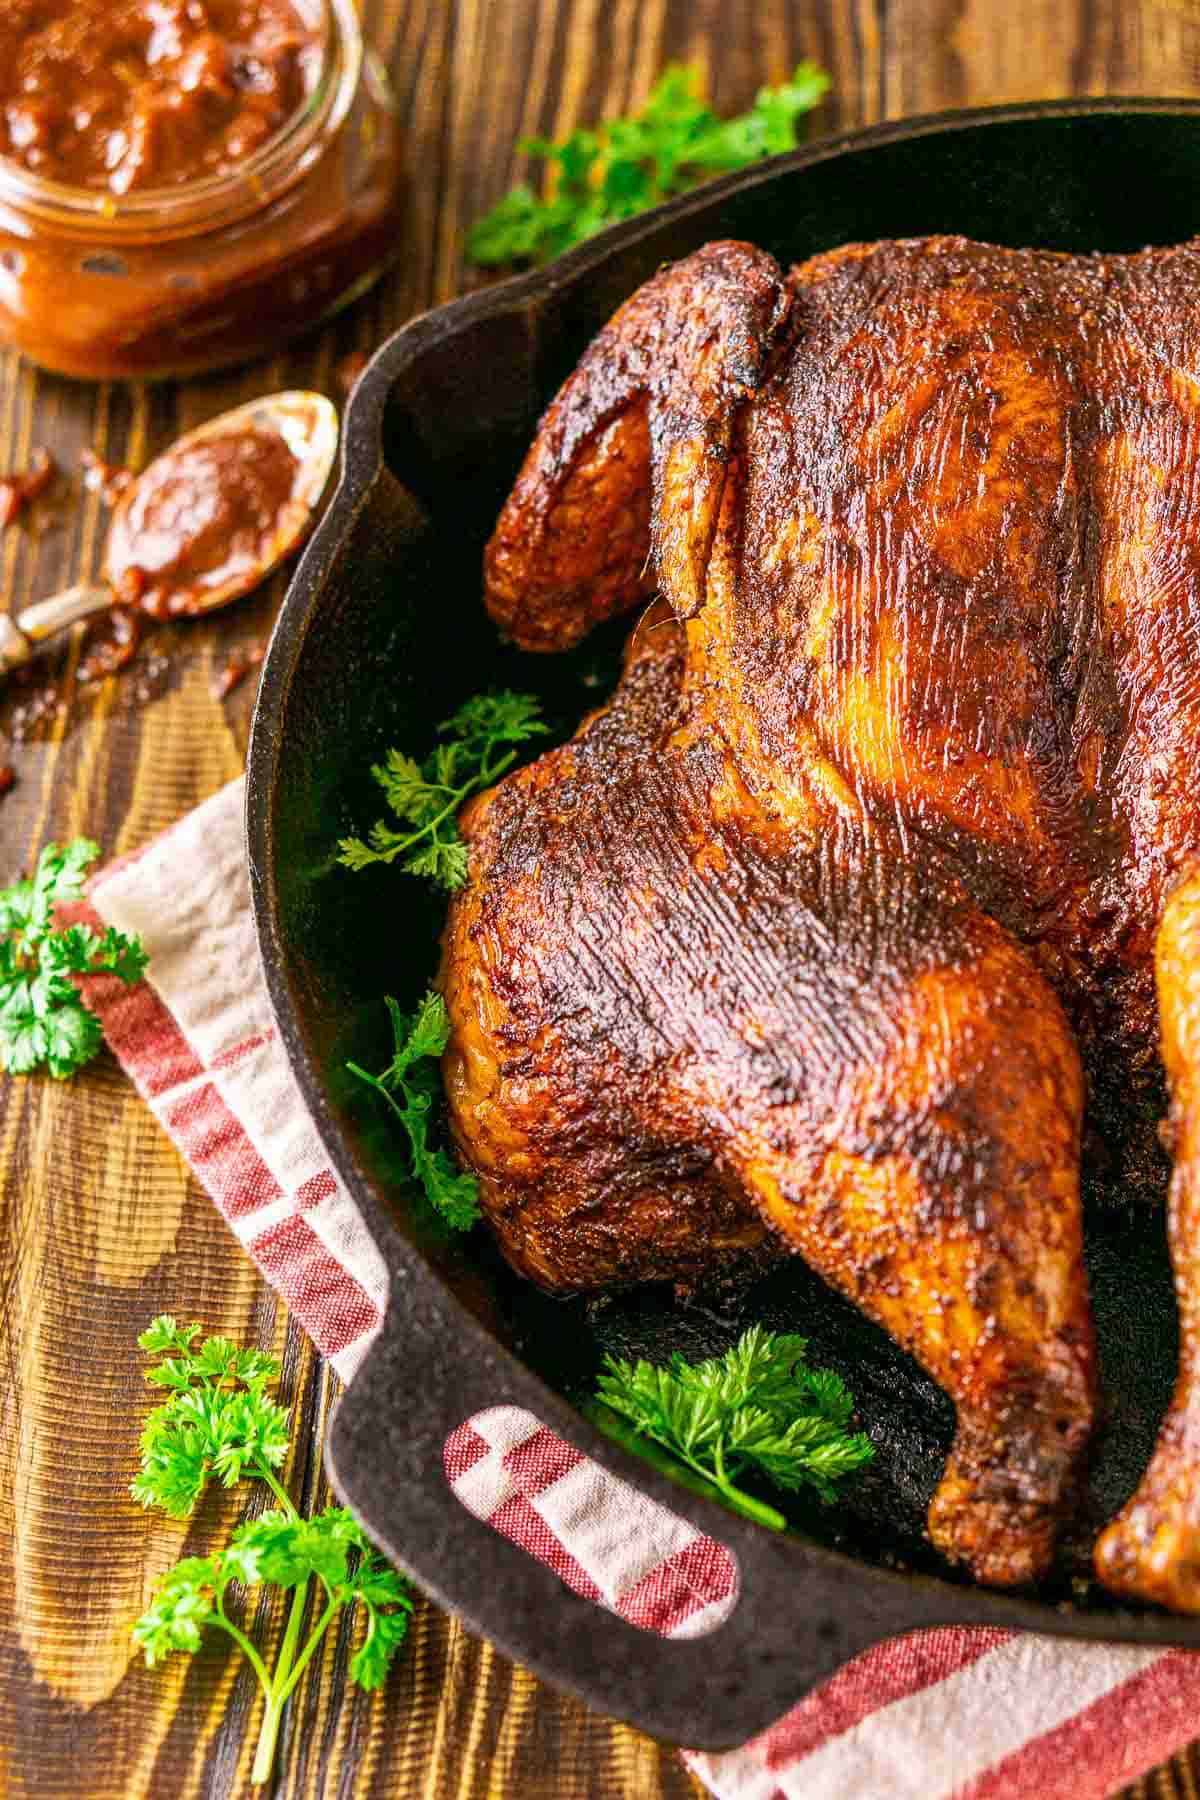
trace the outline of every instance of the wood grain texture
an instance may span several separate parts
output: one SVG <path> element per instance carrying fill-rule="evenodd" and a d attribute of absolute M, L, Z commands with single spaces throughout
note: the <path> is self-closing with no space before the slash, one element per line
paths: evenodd
<path fill-rule="evenodd" d="M 296 1327 L 270 1295 L 107 1055 L 71 1086 L 0 1079 L 0 1299 L 0 1791 L 7 1795 L 220 1800 L 245 1793 L 258 1716 L 252 1680 L 221 1644 L 150 1673 L 133 1658 L 127 1630 L 157 1574 L 181 1551 L 214 1543 L 236 1517 L 236 1496 L 207 1502 L 190 1532 L 143 1514 L 125 1497 L 146 1397 L 134 1335 L 161 1308 L 282 1352 L 295 1429 L 294 1490 L 321 1504 L 320 1441 L 334 1386 Z M 505 0 L 374 0 L 366 24 L 388 61 L 407 129 L 412 178 L 405 246 L 396 269 L 374 294 L 318 336 L 272 362 L 181 387 L 76 386 L 0 357 L 0 465 L 22 465 L 33 444 L 49 444 L 69 477 L 62 504 L 0 539 L 0 603 L 17 608 L 96 569 L 103 539 L 104 510 L 77 478 L 82 447 L 140 466 L 179 431 L 242 399 L 287 384 L 336 392 L 335 365 L 349 350 L 368 350 L 410 314 L 479 280 L 460 266 L 465 227 L 525 169 L 514 143 L 524 132 L 556 132 L 637 102 L 668 58 L 701 63 L 720 107 L 744 106 L 760 82 L 780 79 L 802 55 L 818 58 L 835 80 L 821 123 L 830 128 L 949 106 L 1073 93 L 1200 91 L 1200 0 L 771 0 Z M 425 1605 L 386 1692 L 369 1698 L 346 1684 L 347 1634 L 333 1637 L 292 1701 L 275 1790 L 299 1800 L 663 1797 L 699 1794 L 672 1752 L 553 1693 Z M 19 785 L 0 805 L 0 883 L 12 878 L 42 841 L 88 831 L 113 855 L 138 845 L 240 770 L 253 695 L 249 681 L 222 703 L 213 686 L 230 650 L 261 638 L 283 593 L 281 582 L 222 617 L 152 633 L 138 666 L 88 692 L 74 692 L 79 642 L 62 655 L 67 705 L 13 745 L 13 702 L 0 704 L 0 763 L 13 762 Z M 1195 1800 L 1196 1765 L 1182 1757 L 1129 1792 Z"/>

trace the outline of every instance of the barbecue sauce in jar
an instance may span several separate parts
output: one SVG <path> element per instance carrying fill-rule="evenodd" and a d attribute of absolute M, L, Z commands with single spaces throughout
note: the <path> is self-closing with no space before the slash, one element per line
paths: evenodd
<path fill-rule="evenodd" d="M 108 191 L 117 197 L 138 188 L 166 187 L 233 171 L 296 113 L 318 82 L 321 54 L 321 35 L 288 0 L 7 0 L 0 12 L 0 152 L 34 174 L 64 185 Z"/>
<path fill-rule="evenodd" d="M 363 49 L 353 0 L 6 0 L 0 8 L 0 336 L 57 373 L 93 378 L 183 375 L 270 352 L 363 291 L 397 249 L 401 167 L 395 113 L 383 75 Z"/>

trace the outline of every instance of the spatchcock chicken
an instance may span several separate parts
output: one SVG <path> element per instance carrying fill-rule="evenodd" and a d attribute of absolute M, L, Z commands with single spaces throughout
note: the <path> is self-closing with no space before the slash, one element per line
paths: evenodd
<path fill-rule="evenodd" d="M 1039 1576 L 1076 1501 L 1097 1409 L 1097 1370 L 1081 1246 L 1080 1145 L 1088 1092 L 1145 1089 L 1162 1056 L 1171 1095 L 1169 1232 L 1183 1323 L 1179 1382 L 1148 1473 L 1096 1547 L 1098 1573 L 1114 1591 L 1200 1612 L 1200 246 L 1105 257 L 1008 250 L 945 237 L 847 246 L 790 272 L 748 244 L 718 241 L 656 275 L 613 317 L 550 406 L 485 555 L 486 604 L 518 646 L 552 652 L 645 598 L 615 696 L 569 742 L 504 780 L 463 814 L 471 874 L 448 919 L 442 979 L 454 1027 L 445 1066 L 455 1140 L 509 1261 L 544 1288 L 565 1293 L 659 1279 L 687 1286 L 771 1240 L 802 1258 L 916 1358 L 955 1402 L 958 1431 L 928 1518 L 932 1543 L 983 1582 L 1007 1586 Z"/>

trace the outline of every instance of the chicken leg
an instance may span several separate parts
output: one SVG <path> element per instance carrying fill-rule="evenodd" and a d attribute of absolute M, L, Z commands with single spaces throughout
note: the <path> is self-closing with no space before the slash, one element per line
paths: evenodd
<path fill-rule="evenodd" d="M 1155 1600 L 1181 1611 L 1200 1612 L 1200 1321 L 1200 874 L 1198 870 L 1178 888 L 1166 906 L 1155 949 L 1164 1061 L 1171 1089 L 1170 1135 L 1175 1165 L 1168 1203 L 1168 1234 L 1180 1320 L 1180 1361 L 1176 1387 L 1151 1461 L 1135 1494 L 1097 1542 L 1096 1561 L 1100 1577 L 1115 1590 Z"/>
<path fill-rule="evenodd" d="M 929 1518 L 933 1541 L 987 1582 L 1024 1582 L 1047 1566 L 1056 1525 L 1071 1501 L 1094 1410 L 1093 1355 L 1081 1254 L 1078 1160 L 1083 1076 L 1060 1004 L 1025 955 L 950 879 L 908 876 L 883 838 L 859 834 L 778 856 L 708 810 L 714 756 L 670 731 L 669 699 L 683 660 L 663 647 L 675 625 L 664 631 L 640 635 L 618 699 L 566 747 L 504 782 L 462 819 L 471 850 L 470 897 L 453 911 L 442 975 L 454 1028 L 445 1070 L 456 1136 L 511 1260 L 552 1290 L 694 1274 L 697 1259 L 753 1244 L 764 1225 L 909 1350 L 956 1401 L 959 1436 Z"/>

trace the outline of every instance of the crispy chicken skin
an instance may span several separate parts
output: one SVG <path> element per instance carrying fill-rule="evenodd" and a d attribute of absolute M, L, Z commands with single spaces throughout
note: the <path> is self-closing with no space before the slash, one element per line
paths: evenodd
<path fill-rule="evenodd" d="M 563 649 L 655 587 L 669 587 L 678 613 L 695 612 L 702 602 L 707 563 L 723 491 L 737 407 L 757 386 L 767 346 L 787 310 L 788 297 L 772 261 L 745 244 L 719 243 L 667 269 L 636 292 L 598 336 L 549 410 L 486 552 L 485 578 L 491 615 L 524 649 Z"/>
<path fill-rule="evenodd" d="M 932 1541 L 985 1582 L 1016 1584 L 1044 1571 L 1075 1498 L 1096 1407 L 1096 1371 L 1081 1250 L 1079 1167 L 1085 1088 L 1108 1073 L 1135 1091 L 1154 1077 L 1160 1004 L 1175 1159 L 1170 1231 L 1185 1331 L 1180 1386 L 1145 1484 L 1099 1544 L 1100 1575 L 1117 1589 L 1200 1611 L 1200 971 L 1200 825 L 1193 769 L 1200 746 L 1200 536 L 1192 528 L 1200 463 L 1200 255 L 1192 247 L 1109 258 L 1012 251 L 945 238 L 848 247 L 782 274 L 750 245 L 716 243 L 659 274 L 614 316 L 550 408 L 486 553 L 486 602 L 502 629 L 530 650 L 561 648 L 652 590 L 663 597 L 636 627 L 618 694 L 569 743 L 506 779 L 464 814 L 472 871 L 448 921 L 442 978 L 454 1027 L 445 1065 L 456 1141 L 513 1265 L 554 1291 L 665 1277 L 684 1282 L 768 1242 L 796 1253 L 910 1350 L 956 1402 L 958 1435 L 928 1518 Z"/>

